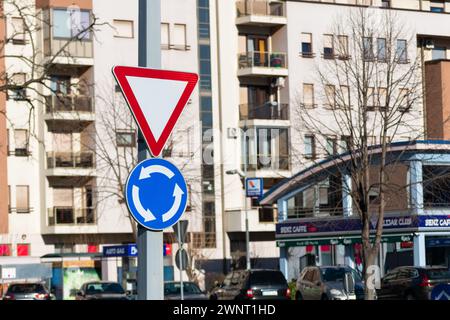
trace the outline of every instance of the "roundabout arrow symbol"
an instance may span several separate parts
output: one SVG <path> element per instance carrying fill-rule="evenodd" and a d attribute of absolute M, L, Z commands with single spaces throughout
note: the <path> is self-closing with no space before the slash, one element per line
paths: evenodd
<path fill-rule="evenodd" d="M 132 191 L 132 195 L 133 201 L 138 212 L 144 219 L 145 222 L 156 220 L 156 218 L 150 210 L 143 207 L 140 201 L 139 194 L 139 187 L 133 185 Z"/>
<path fill-rule="evenodd" d="M 163 214 L 162 218 L 163 222 L 165 222 L 171 219 L 175 216 L 179 209 L 181 205 L 182 199 L 182 197 L 184 194 L 183 190 L 176 184 L 174 189 L 173 196 L 175 199 L 173 204 L 170 210 Z"/>
<path fill-rule="evenodd" d="M 168 178 L 171 179 L 173 178 L 175 174 L 169 169 L 163 166 L 159 165 L 152 165 L 148 167 L 142 167 L 141 170 L 139 177 L 139 180 L 142 180 L 150 178 L 152 173 L 160 173 L 164 175 Z"/>

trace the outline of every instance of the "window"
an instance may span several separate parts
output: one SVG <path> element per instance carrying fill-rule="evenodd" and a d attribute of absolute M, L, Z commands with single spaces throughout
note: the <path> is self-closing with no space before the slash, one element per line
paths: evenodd
<path fill-rule="evenodd" d="M 113 25 L 115 32 L 114 37 L 121 38 L 134 38 L 134 22 L 130 20 L 113 20 Z"/>
<path fill-rule="evenodd" d="M 200 54 L 199 52 L 200 74 L 200 89 L 203 90 L 207 90 L 207 91 L 211 90 L 211 72 L 210 49 L 210 45 L 205 44 L 201 44 L 200 46 L 199 44 L 199 48 Z"/>
<path fill-rule="evenodd" d="M 390 0 L 382 0 L 381 3 L 383 5 L 380 5 L 384 8 L 389 8 L 390 6 Z"/>
<path fill-rule="evenodd" d="M 381 62 L 385 62 L 387 61 L 386 48 L 386 39 L 384 38 L 378 38 L 377 41 L 377 60 Z"/>
<path fill-rule="evenodd" d="M 11 26 L 12 28 L 10 36 L 13 44 L 25 44 L 25 25 L 24 20 L 20 17 L 12 17 L 11 22 Z"/>
<path fill-rule="evenodd" d="M 181 50 L 186 50 L 190 48 L 187 46 L 186 33 L 186 25 L 184 24 L 175 24 L 174 26 L 173 39 L 172 44 L 174 49 Z"/>
<path fill-rule="evenodd" d="M 170 36 L 169 27 L 169 23 L 161 23 L 161 47 L 166 50 L 169 49 L 170 43 Z"/>
<path fill-rule="evenodd" d="M 377 106 L 380 107 L 381 110 L 385 110 L 387 106 L 387 88 L 386 88 L 380 87 L 382 88 L 378 88 L 377 97 Z"/>
<path fill-rule="evenodd" d="M 329 156 L 338 154 L 337 153 L 337 141 L 335 137 L 328 137 L 326 140 L 326 151 Z"/>
<path fill-rule="evenodd" d="M 314 136 L 310 135 L 306 135 L 304 138 L 305 149 L 304 154 L 305 158 L 307 158 L 311 159 L 315 158 L 315 140 Z"/>
<path fill-rule="evenodd" d="M 447 57 L 447 48 L 445 47 L 437 47 L 435 46 L 432 50 L 432 60 L 437 60 L 446 59 Z"/>
<path fill-rule="evenodd" d="M 26 81 L 26 74 L 24 73 L 16 73 L 11 76 L 10 81 L 10 85 L 15 86 L 17 87 L 15 88 L 10 90 L 8 94 L 8 98 L 10 99 L 17 100 L 26 100 L 27 96 L 26 87 L 25 89 L 24 85 Z"/>
<path fill-rule="evenodd" d="M 338 57 L 341 59 L 348 59 L 349 57 L 348 38 L 348 36 L 343 35 L 339 35 L 338 38 Z"/>
<path fill-rule="evenodd" d="M 29 199 L 29 186 L 16 186 L 16 209 L 17 213 L 28 213 L 30 212 Z"/>
<path fill-rule="evenodd" d="M 335 90 L 335 86 L 333 85 L 326 85 L 325 88 L 325 97 L 326 99 L 324 105 L 330 108 L 334 108 L 335 106 L 335 94 L 336 96 Z"/>
<path fill-rule="evenodd" d="M 209 0 L 198 0 L 198 29 L 199 37 L 203 39 L 208 38 L 209 38 L 210 34 L 210 30 L 209 9 Z"/>
<path fill-rule="evenodd" d="M 17 244 L 17 256 L 30 256 L 30 245 L 28 244 Z"/>
<path fill-rule="evenodd" d="M 349 86 L 345 85 L 341 85 L 340 88 L 340 93 L 341 97 L 339 97 L 339 104 L 346 108 L 350 107 L 351 103 L 350 98 L 350 93 Z"/>
<path fill-rule="evenodd" d="M 433 12 L 437 12 L 439 13 L 444 12 L 445 6 L 445 4 L 443 0 L 437 0 L 433 1 L 430 1 L 430 11 Z"/>
<path fill-rule="evenodd" d="M 50 88 L 52 92 L 52 93 L 57 94 L 65 95 L 69 95 L 71 91 L 71 77 L 69 76 L 52 75 L 50 78 Z"/>
<path fill-rule="evenodd" d="M 116 132 L 116 142 L 118 147 L 135 147 L 136 143 L 136 139 L 135 132 Z"/>
<path fill-rule="evenodd" d="M 0 244 L 0 256 L 11 256 L 11 245 L 9 244 Z"/>
<path fill-rule="evenodd" d="M 399 91 L 399 111 L 403 112 L 407 112 L 409 111 L 411 107 L 410 100 L 410 90 L 407 88 L 401 88 Z"/>
<path fill-rule="evenodd" d="M 259 215 L 259 222 L 266 222 L 273 223 L 274 221 L 274 210 L 272 207 L 268 206 L 265 206 L 258 209 Z"/>
<path fill-rule="evenodd" d="M 341 139 L 341 146 L 343 151 L 349 151 L 351 149 L 352 145 L 352 141 L 351 136 L 342 136 Z"/>
<path fill-rule="evenodd" d="M 313 57 L 312 46 L 312 34 L 310 33 L 302 33 L 301 36 L 301 53 L 303 57 Z"/>
<path fill-rule="evenodd" d="M 90 12 L 81 10 L 81 11 L 65 9 L 53 9 L 53 19 L 52 23 L 53 35 L 54 38 L 59 38 L 68 39 L 76 37 L 81 40 L 89 40 L 91 37 L 89 27 L 91 23 L 90 18 Z"/>
<path fill-rule="evenodd" d="M 12 186 L 8 185 L 8 212 L 11 213 L 11 187 Z"/>
<path fill-rule="evenodd" d="M 399 40 L 401 39 L 397 40 L 396 57 L 398 63 L 406 63 L 408 62 L 407 55 L 407 41 L 405 40 Z"/>
<path fill-rule="evenodd" d="M 324 42 L 323 57 L 326 59 L 334 59 L 334 54 L 333 35 L 324 35 Z"/>
<path fill-rule="evenodd" d="M 303 86 L 303 101 L 304 107 L 314 107 L 314 85 L 312 84 L 308 84 L 304 83 Z"/>
<path fill-rule="evenodd" d="M 14 130 L 15 150 L 14 152 L 15 156 L 27 156 L 29 155 L 28 148 L 28 131 L 24 129 L 18 129 Z"/>
<path fill-rule="evenodd" d="M 363 59 L 367 61 L 372 61 L 374 57 L 373 54 L 373 39 L 370 37 L 364 37 L 363 40 Z"/>

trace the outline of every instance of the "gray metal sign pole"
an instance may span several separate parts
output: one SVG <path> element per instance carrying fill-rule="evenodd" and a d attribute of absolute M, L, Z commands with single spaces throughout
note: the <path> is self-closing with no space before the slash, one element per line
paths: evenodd
<path fill-rule="evenodd" d="M 181 300 L 184 300 L 184 292 L 183 273 L 183 258 L 181 252 L 181 251 L 180 252 L 179 256 L 180 272 L 180 296 Z M 180 250 L 183 250 L 183 240 L 181 237 L 181 229 L 180 225 L 178 225 L 179 245 L 179 250 Z"/>
<path fill-rule="evenodd" d="M 164 300 L 164 295 L 163 285 L 164 280 L 163 267 L 163 232 L 152 232 L 138 225 L 138 240 L 137 238 L 138 252 L 137 289 L 139 300 Z M 161 7 L 160 0 L 139 0 L 139 66 L 160 69 L 161 67 L 161 52 L 160 48 L 161 38 L 160 32 L 161 14 Z M 138 162 L 149 158 L 149 153 L 145 141 L 141 132 L 138 133 Z"/>

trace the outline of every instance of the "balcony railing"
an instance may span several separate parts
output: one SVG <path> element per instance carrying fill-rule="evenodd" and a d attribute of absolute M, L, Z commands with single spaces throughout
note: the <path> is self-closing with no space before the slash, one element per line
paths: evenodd
<path fill-rule="evenodd" d="M 253 15 L 267 16 L 271 16 L 284 17 L 285 16 L 283 3 L 279 2 L 270 1 L 264 0 L 243 0 L 241 1 L 237 1 L 236 5 L 237 7 L 237 16 L 239 17 Z"/>
<path fill-rule="evenodd" d="M 265 120 L 289 120 L 289 104 L 281 104 L 277 102 L 268 102 L 262 105 L 248 104 L 240 104 L 240 120 L 254 120 L 258 119 Z"/>
<path fill-rule="evenodd" d="M 48 209 L 48 226 L 67 225 L 89 225 L 96 224 L 97 220 L 96 216 L 96 212 L 94 208 L 84 208 L 62 207 L 54 207 Z"/>
<path fill-rule="evenodd" d="M 259 154 L 256 158 L 256 163 L 253 161 L 249 161 L 246 168 L 250 171 L 263 170 L 275 170 L 273 171 L 281 170 L 285 171 L 286 170 L 290 170 L 290 156 L 274 156 L 263 154 Z"/>
<path fill-rule="evenodd" d="M 288 208 L 287 213 L 288 219 L 301 218 L 313 217 L 330 216 L 342 216 L 343 214 L 343 209 L 340 207 L 324 207 L 308 208 L 304 208 L 297 207 L 293 208 Z"/>
<path fill-rule="evenodd" d="M 258 67 L 267 68 L 287 68 L 286 57 L 286 53 L 267 52 L 259 51 L 253 51 L 239 54 L 238 58 L 239 64 L 239 69 L 248 68 Z"/>
<path fill-rule="evenodd" d="M 95 165 L 94 160 L 94 154 L 91 152 L 81 152 L 77 153 L 67 152 L 47 152 L 47 169 L 61 168 L 82 169 L 87 169 L 94 168 Z"/>
<path fill-rule="evenodd" d="M 85 113 L 93 113 L 94 109 L 93 98 L 88 96 L 76 95 L 51 95 L 45 97 L 46 105 L 46 113 L 51 114 L 51 113 L 62 112 Z"/>

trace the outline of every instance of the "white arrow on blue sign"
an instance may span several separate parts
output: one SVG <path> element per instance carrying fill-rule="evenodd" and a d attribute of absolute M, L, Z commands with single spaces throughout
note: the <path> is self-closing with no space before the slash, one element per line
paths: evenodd
<path fill-rule="evenodd" d="M 450 301 L 450 285 L 448 284 L 437 284 L 433 289 L 431 293 L 431 300 L 445 300 Z"/>
<path fill-rule="evenodd" d="M 186 183 L 184 177 L 175 165 L 168 161 L 163 159 L 154 158 L 152 159 L 147 159 L 138 164 L 131 172 L 126 183 L 126 201 L 130 212 L 134 219 L 142 226 L 148 229 L 157 231 L 166 229 L 175 224 L 182 216 L 186 209 L 188 193 Z"/>

